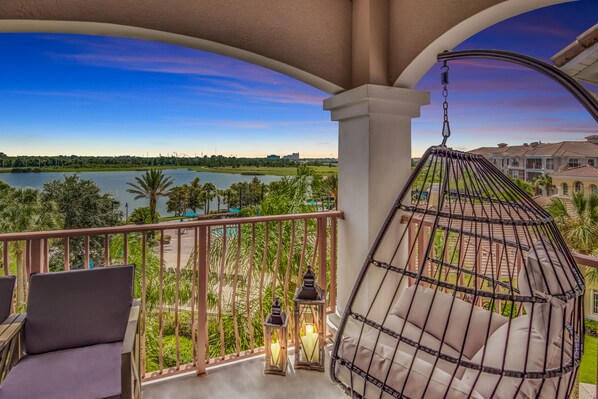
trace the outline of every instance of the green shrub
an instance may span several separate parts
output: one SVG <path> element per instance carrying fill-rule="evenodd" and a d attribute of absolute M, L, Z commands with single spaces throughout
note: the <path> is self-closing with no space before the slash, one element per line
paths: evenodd
<path fill-rule="evenodd" d="M 594 337 L 598 337 L 598 321 L 587 319 L 585 319 L 586 336 L 587 335 Z"/>

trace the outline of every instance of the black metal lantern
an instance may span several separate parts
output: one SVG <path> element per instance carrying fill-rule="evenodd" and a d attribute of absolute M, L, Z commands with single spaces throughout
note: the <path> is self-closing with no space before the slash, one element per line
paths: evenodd
<path fill-rule="evenodd" d="M 287 323 L 288 321 L 287 316 L 282 310 L 282 306 L 280 300 L 276 298 L 272 306 L 271 312 L 268 316 L 264 324 L 265 342 L 266 355 L 264 373 L 267 374 L 273 374 L 285 376 L 287 368 L 287 347 L 288 336 Z"/>
<path fill-rule="evenodd" d="M 323 290 L 315 284 L 315 277 L 310 266 L 303 278 L 303 282 L 302 287 L 297 288 L 294 298 L 294 314 L 295 330 L 294 334 L 295 344 L 295 359 L 294 364 L 296 369 L 306 369 L 311 370 L 324 371 L 324 362 L 325 358 L 324 354 L 325 336 L 325 294 Z"/>

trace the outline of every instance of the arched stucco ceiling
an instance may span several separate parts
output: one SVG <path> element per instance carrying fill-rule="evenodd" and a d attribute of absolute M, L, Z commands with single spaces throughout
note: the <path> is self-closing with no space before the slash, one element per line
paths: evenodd
<path fill-rule="evenodd" d="M 568 0 L 427 0 L 424 8 L 420 0 L 250 0 L 110 0 L 0 0 L 0 32 L 54 32 L 116 36 L 165 42 L 213 52 L 240 59 L 278 71 L 332 94 L 368 83 L 412 87 L 434 63 L 436 52 L 452 47 L 481 30 L 504 19 L 527 11 Z"/>
<path fill-rule="evenodd" d="M 391 67 L 392 72 L 396 79 L 394 85 L 400 87 L 411 88 L 415 86 L 423 76 L 436 62 L 436 55 L 445 50 L 450 50 L 475 34 L 501 21 L 523 13 L 555 4 L 567 2 L 575 0 L 506 0 L 493 5 L 491 1 L 482 0 L 474 2 L 462 1 L 453 1 L 453 6 L 458 5 L 464 14 L 471 14 L 459 22 L 446 6 L 435 7 L 431 3 L 429 8 L 415 7 L 411 2 L 394 2 L 395 6 L 392 12 L 407 23 L 395 26 L 391 37 L 396 39 L 396 44 L 392 47 L 398 52 L 390 59 L 394 61 Z M 421 31 L 422 39 L 418 42 L 402 40 L 402 31 L 418 29 L 409 25 L 419 18 L 432 18 L 438 20 L 431 25 L 437 29 L 428 31 Z M 447 4 L 442 0 L 428 0 L 431 2 Z M 429 13 L 429 9 L 437 9 L 437 13 Z M 472 7 L 473 3 L 477 3 L 477 7 Z"/>

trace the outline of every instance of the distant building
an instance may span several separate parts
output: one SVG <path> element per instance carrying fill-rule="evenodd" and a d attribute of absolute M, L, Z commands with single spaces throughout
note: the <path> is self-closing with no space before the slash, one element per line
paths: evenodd
<path fill-rule="evenodd" d="M 598 193 L 598 167 L 594 166 L 587 165 L 565 169 L 561 171 L 548 174 L 552 179 L 552 183 L 555 187 L 555 195 L 568 197 L 577 192 L 582 192 L 586 194 L 594 193 Z"/>
<path fill-rule="evenodd" d="M 278 155 L 272 154 L 273 155 L 269 155 L 265 158 L 270 159 L 278 159 L 282 158 Z"/>
<path fill-rule="evenodd" d="M 496 147 L 483 147 L 475 149 L 469 152 L 483 155 L 505 174 L 512 178 L 517 178 L 527 181 L 532 181 L 543 175 L 588 165 L 594 167 L 598 166 L 598 135 L 587 136 L 585 141 L 567 141 L 556 143 L 541 143 L 537 142 L 516 146 L 510 146 L 502 142 Z"/>
<path fill-rule="evenodd" d="M 300 158 L 300 154 L 298 153 L 291 153 L 293 154 L 283 156 L 283 159 L 299 160 Z"/>

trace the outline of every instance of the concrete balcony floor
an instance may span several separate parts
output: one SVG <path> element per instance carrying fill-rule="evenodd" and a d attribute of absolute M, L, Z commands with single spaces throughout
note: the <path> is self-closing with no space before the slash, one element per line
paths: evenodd
<path fill-rule="evenodd" d="M 143 399 L 226 399 L 232 398 L 265 399 L 325 398 L 336 399 L 347 398 L 339 387 L 331 382 L 328 373 L 328 364 L 324 373 L 314 371 L 294 370 L 292 366 L 293 356 L 289 357 L 290 366 L 286 377 L 263 374 L 263 357 L 255 358 L 214 368 L 208 370 L 208 375 L 200 377 L 193 374 L 177 376 L 161 381 L 150 382 L 143 385 Z"/>

